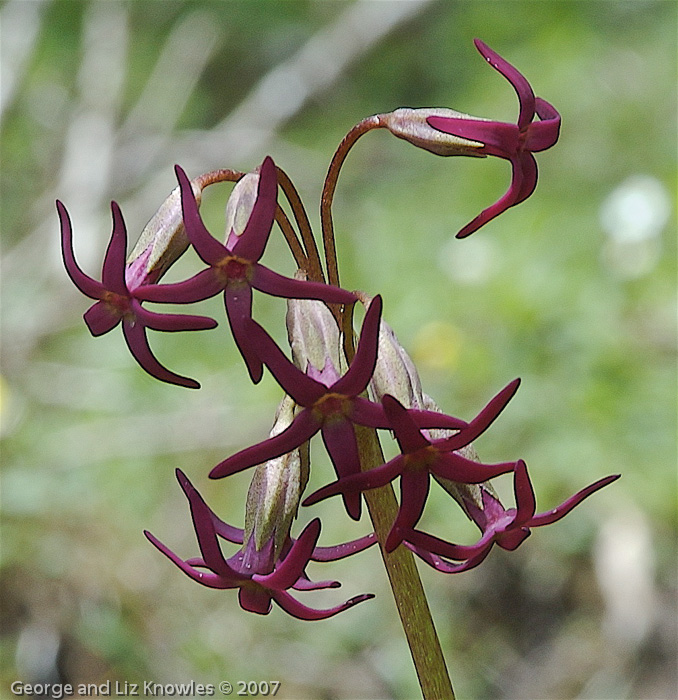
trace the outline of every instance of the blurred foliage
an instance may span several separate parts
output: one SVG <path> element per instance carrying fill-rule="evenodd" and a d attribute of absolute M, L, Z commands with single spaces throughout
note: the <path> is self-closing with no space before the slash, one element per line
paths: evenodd
<path fill-rule="evenodd" d="M 477 447 L 488 460 L 523 456 L 530 466 L 542 511 L 608 472 L 624 477 L 555 526 L 538 530 L 516 553 L 494 552 L 480 568 L 457 577 L 421 570 L 456 689 L 467 698 L 667 698 L 676 696 L 676 213 L 676 6 L 670 1 L 285 2 L 16 0 L 2 4 L 2 170 L 3 322 L 2 429 L 2 618 L 0 692 L 8 697 L 11 680 L 55 682 L 281 680 L 281 698 L 412 698 L 419 693 L 378 555 L 374 551 L 309 573 L 344 581 L 343 590 L 308 594 L 319 607 L 368 590 L 378 598 L 327 622 L 302 624 L 276 610 L 264 618 L 242 612 L 230 592 L 210 592 L 187 580 L 146 543 L 141 533 L 147 527 L 184 556 L 196 550 L 188 510 L 172 473 L 181 465 L 224 519 L 241 526 L 247 473 L 215 484 L 205 477 L 217 460 L 267 434 L 280 393 L 269 378 L 253 388 L 226 332 L 152 336 L 153 348 L 168 366 L 202 381 L 199 393 L 159 384 L 143 374 L 126 352 L 119 332 L 93 340 L 80 320 L 87 303 L 71 286 L 60 264 L 54 198 L 63 199 L 73 217 L 77 254 L 86 270 L 96 271 L 110 230 L 109 199 L 120 202 L 131 232 L 139 231 L 174 185 L 172 163 L 181 162 L 192 175 L 218 167 L 252 169 L 269 152 L 297 183 L 317 231 L 317 204 L 327 164 L 339 140 L 361 117 L 403 106 L 444 106 L 510 122 L 517 111 L 514 92 L 475 52 L 471 39 L 478 35 L 526 74 L 537 93 L 555 104 L 564 117 L 559 146 L 540 156 L 540 182 L 534 196 L 463 242 L 453 234 L 508 186 L 508 166 L 500 161 L 435 158 L 381 132 L 366 135 L 348 157 L 334 207 L 343 285 L 384 295 L 386 317 L 417 362 L 426 389 L 449 413 L 471 417 L 493 393 L 515 376 L 524 378 L 520 393 Z M 456 541 L 476 535 L 441 492 L 434 492 L 423 524 Z M 324 544 L 365 533 L 366 522 L 348 523 L 335 502 L 320 505 Z M 258 296 L 255 315 L 282 338 L 281 302 Z M 228 190 L 221 186 L 205 193 L 204 216 L 218 231 Z M 288 272 L 292 269 L 283 245 L 274 240 L 265 261 Z M 180 280 L 197 268 L 189 255 L 170 276 Z M 219 299 L 199 311 L 223 318 Z M 319 459 L 317 484 L 329 474 Z"/>

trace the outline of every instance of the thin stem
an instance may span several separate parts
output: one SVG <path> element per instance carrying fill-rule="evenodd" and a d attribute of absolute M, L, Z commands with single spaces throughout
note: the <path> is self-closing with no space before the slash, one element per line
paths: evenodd
<path fill-rule="evenodd" d="M 237 182 L 246 174 L 242 172 L 228 169 L 218 169 L 201 175 L 195 178 L 195 182 L 199 185 L 201 189 L 209 185 L 222 182 Z"/>
<path fill-rule="evenodd" d="M 275 218 L 283 234 L 294 257 L 298 268 L 308 272 L 309 266 L 309 261 L 287 216 L 278 203 L 276 210 Z"/>
<path fill-rule="evenodd" d="M 281 168 L 277 166 L 278 181 L 292 209 L 299 230 L 302 238 L 308 261 L 308 274 L 310 279 L 314 281 L 324 282 L 325 280 L 318 249 L 312 230 L 309 219 L 302 201 L 296 188 L 286 172 Z"/>
<path fill-rule="evenodd" d="M 396 605 L 407 640 L 424 700 L 454 700 L 455 696 L 440 643 L 412 552 L 401 544 L 391 553 L 386 551 L 384 545 L 398 511 L 398 506 L 392 485 L 363 492 L 370 517 L 380 545 L 380 549 Z M 375 430 L 360 426 L 355 426 L 361 469 L 367 471 L 384 463 L 384 456 Z M 348 362 L 352 360 L 355 353 L 351 321 L 353 305 L 342 313 L 342 326 L 344 333 L 344 347 Z"/>
<path fill-rule="evenodd" d="M 338 147 L 330 164 L 325 180 L 321 198 L 321 224 L 326 265 L 329 283 L 340 287 L 339 279 L 335 240 L 331 209 L 334 194 L 340 170 L 348 153 L 359 137 L 371 130 L 382 126 L 379 116 L 372 116 L 361 121 L 348 132 Z M 335 315 L 338 320 L 338 311 L 334 310 Z"/>

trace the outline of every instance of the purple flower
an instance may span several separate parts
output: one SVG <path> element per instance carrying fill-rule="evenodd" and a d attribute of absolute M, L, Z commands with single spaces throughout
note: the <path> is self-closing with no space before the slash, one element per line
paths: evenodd
<path fill-rule="evenodd" d="M 289 427 L 277 435 L 237 453 L 216 465 L 210 474 L 210 478 L 221 478 L 289 452 L 298 447 L 320 431 L 339 478 L 360 472 L 360 462 L 353 423 L 375 428 L 391 428 L 390 423 L 382 406 L 361 397 L 373 375 L 377 357 L 379 330 L 382 305 L 381 297 L 377 295 L 371 303 L 365 316 L 356 352 L 348 371 L 338 379 L 332 368 L 326 366 L 315 378 L 304 373 L 291 363 L 261 326 L 250 320 L 246 327 L 248 335 L 258 355 L 282 387 L 302 408 Z M 423 411 L 410 411 L 411 417 L 429 427 L 442 427 L 459 429 L 467 425 L 464 421 L 438 413 Z M 357 520 L 360 516 L 360 494 L 345 494 L 344 501 L 349 515 Z"/>
<path fill-rule="evenodd" d="M 560 116 L 552 105 L 540 98 L 536 98 L 530 85 L 522 74 L 479 39 L 474 39 L 475 46 L 484 58 L 512 84 L 519 98 L 520 110 L 517 124 L 513 124 L 479 119 L 432 116 L 427 119 L 428 123 L 437 130 L 459 137 L 484 144 L 476 153 L 495 156 L 509 160 L 512 167 L 512 180 L 508 191 L 496 203 L 489 207 L 458 232 L 457 238 L 466 237 L 509 208 L 523 201 L 533 193 L 537 183 L 537 163 L 532 153 L 545 150 L 553 146 L 558 139 L 561 120 Z M 539 121 L 533 121 L 535 115 L 539 117 Z"/>
<path fill-rule="evenodd" d="M 495 495 L 485 487 L 481 487 L 482 504 L 464 500 L 465 510 L 481 530 L 482 536 L 478 542 L 469 546 L 450 543 L 418 530 L 411 530 L 404 534 L 405 544 L 429 563 L 431 555 L 464 561 L 465 565 L 444 563 L 436 568 L 444 571 L 446 565 L 454 570 L 465 570 L 482 561 L 495 543 L 506 550 L 515 550 L 530 534 L 530 528 L 551 524 L 561 519 L 590 495 L 618 479 L 619 474 L 609 476 L 597 481 L 578 492 L 555 508 L 535 515 L 536 505 L 535 495 L 524 460 L 519 460 L 514 471 L 514 488 L 516 507 L 506 510 Z"/>
<path fill-rule="evenodd" d="M 191 243 L 199 256 L 209 267 L 185 281 L 173 284 L 144 286 L 137 290 L 139 298 L 151 301 L 189 303 L 203 300 L 223 292 L 228 320 L 236 343 L 244 358 L 252 380 L 256 383 L 261 379 L 263 368 L 247 332 L 247 323 L 252 317 L 252 288 L 278 297 L 319 299 L 328 303 L 349 304 L 356 301 L 352 293 L 334 286 L 321 283 L 284 277 L 259 263 L 271 232 L 277 206 L 277 172 L 273 160 L 268 156 L 260 167 L 257 197 L 242 235 L 231 233 L 225 245 L 213 238 L 204 226 L 189 179 L 178 165 L 175 169 L 180 186 L 185 229 Z"/>
<path fill-rule="evenodd" d="M 199 388 L 199 383 L 192 379 L 175 374 L 160 364 L 151 351 L 146 334 L 146 328 L 163 331 L 200 330 L 213 328 L 218 324 L 212 319 L 200 316 L 154 313 L 143 308 L 135 292 L 139 274 L 138 265 L 126 265 L 127 232 L 122 214 L 116 202 L 112 202 L 113 230 L 103 263 L 101 282 L 95 280 L 84 273 L 76 262 L 73 249 L 71 220 L 65 207 L 58 199 L 56 203 L 61 225 L 61 243 L 63 259 L 67 272 L 78 289 L 88 297 L 99 300 L 84 313 L 84 319 L 93 337 L 105 334 L 122 322 L 123 335 L 132 354 L 143 369 L 151 375 L 162 381 L 192 388 Z"/>
<path fill-rule="evenodd" d="M 421 516 L 429 490 L 431 474 L 461 483 L 480 483 L 514 469 L 516 462 L 505 462 L 491 465 L 477 462 L 463 456 L 456 451 L 472 442 L 489 427 L 513 396 L 519 385 L 519 380 L 514 380 L 490 401 L 477 417 L 451 439 L 431 440 L 424 436 L 406 408 L 390 395 L 383 396 L 382 403 L 402 453 L 383 465 L 357 474 L 348 475 L 318 490 L 304 501 L 304 505 L 310 505 L 338 493 L 348 493 L 359 494 L 363 491 L 384 486 L 399 476 L 401 497 L 399 510 L 385 544 L 386 551 L 393 551 L 402 541 L 405 534 L 415 526 Z"/>
<path fill-rule="evenodd" d="M 316 553 L 316 545 L 320 532 L 320 521 L 316 519 L 310 522 L 299 537 L 277 560 L 264 567 L 257 567 L 240 552 L 227 560 L 223 556 L 218 540 L 218 528 L 237 540 L 239 530 L 219 521 L 184 474 L 177 469 L 177 477 L 189 501 L 193 521 L 202 557 L 183 560 L 170 550 L 149 532 L 145 531 L 145 537 L 192 579 L 207 587 L 218 589 L 239 589 L 239 604 L 243 609 L 260 614 L 269 614 L 273 601 L 289 614 L 302 620 L 316 620 L 328 618 L 374 596 L 370 594 L 359 595 L 333 608 L 321 610 L 310 608 L 301 603 L 289 593 L 287 589 L 307 590 L 340 586 L 337 581 L 312 582 L 305 576 L 305 568 Z M 368 544 L 354 550 L 364 549 Z"/>

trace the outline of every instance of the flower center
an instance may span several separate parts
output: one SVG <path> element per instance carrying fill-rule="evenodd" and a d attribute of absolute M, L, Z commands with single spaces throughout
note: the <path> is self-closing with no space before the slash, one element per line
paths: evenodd
<path fill-rule="evenodd" d="M 412 472 L 429 471 L 432 464 L 435 460 L 437 455 L 437 452 L 433 446 L 427 446 L 412 453 L 403 455 L 404 457 L 404 470 Z"/>
<path fill-rule="evenodd" d="M 252 265 L 250 261 L 234 256 L 226 256 L 216 266 L 219 273 L 227 281 L 231 282 L 239 280 L 249 282 L 251 277 Z"/>
<path fill-rule="evenodd" d="M 131 307 L 130 298 L 111 291 L 106 291 L 101 299 L 108 307 L 112 315 L 117 316 L 126 320 L 133 320 L 135 315 L 134 314 Z"/>
<path fill-rule="evenodd" d="M 331 417 L 337 417 L 344 418 L 349 416 L 352 406 L 352 402 L 348 396 L 336 393 L 328 393 L 321 397 L 313 406 L 313 411 L 317 418 L 323 421 Z"/>

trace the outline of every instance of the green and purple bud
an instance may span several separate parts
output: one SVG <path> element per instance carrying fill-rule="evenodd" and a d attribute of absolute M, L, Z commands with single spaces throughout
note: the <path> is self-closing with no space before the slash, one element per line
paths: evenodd
<path fill-rule="evenodd" d="M 127 259 L 125 277 L 130 291 L 141 285 L 157 282 L 173 263 L 180 258 L 187 249 L 190 243 L 184 228 L 180 188 L 176 187 L 170 194 L 144 228 L 137 242 Z M 200 177 L 191 181 L 196 203 L 200 206 L 204 181 Z"/>
<path fill-rule="evenodd" d="M 300 499 L 308 479 L 308 459 L 302 459 L 302 446 L 257 466 L 248 491 L 246 506 L 243 550 L 243 566 L 257 573 L 269 573 L 281 555 L 285 543 L 289 541 L 291 526 L 297 515 Z M 278 435 L 291 425 L 294 418 L 295 401 L 286 395 L 278 408 L 270 437 Z"/>
<path fill-rule="evenodd" d="M 469 156 L 486 157 L 482 150 L 484 143 L 443 132 L 431 126 L 427 119 L 437 117 L 478 121 L 479 118 L 446 108 L 399 108 L 392 112 L 378 115 L 379 125 L 387 129 L 395 136 L 407 141 L 415 146 L 441 156 Z"/>

